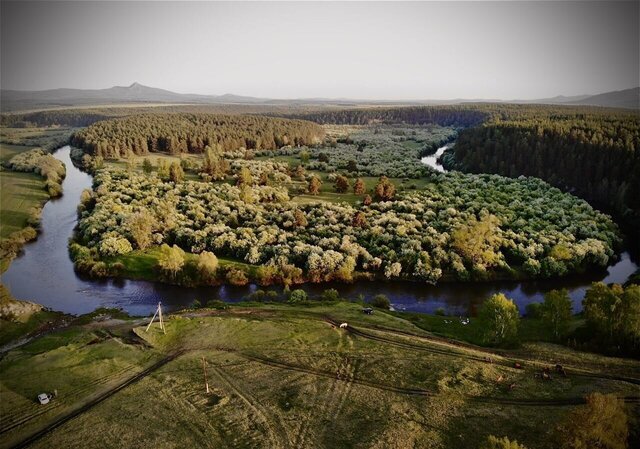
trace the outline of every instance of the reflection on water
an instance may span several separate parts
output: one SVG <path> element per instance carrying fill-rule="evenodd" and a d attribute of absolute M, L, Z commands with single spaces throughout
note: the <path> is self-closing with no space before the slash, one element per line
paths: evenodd
<path fill-rule="evenodd" d="M 185 307 L 197 299 L 204 303 L 212 299 L 220 299 L 231 302 L 237 301 L 258 288 L 254 285 L 239 287 L 232 286 L 187 288 L 143 281 L 121 280 L 90 280 L 76 275 L 68 255 L 67 244 L 76 222 L 76 209 L 82 190 L 91 187 L 91 177 L 74 167 L 70 159 L 70 147 L 63 147 L 54 154 L 67 166 L 67 176 L 63 184 L 64 194 L 62 198 L 49 201 L 44 207 L 42 217 L 42 232 L 36 241 L 25 246 L 24 253 L 14 260 L 2 277 L 2 281 L 16 298 L 32 300 L 52 309 L 76 314 L 89 312 L 98 307 L 119 307 L 133 314 L 145 315 L 153 312 L 156 303 L 161 300 L 168 310 Z M 527 303 L 541 301 L 544 293 L 555 288 L 567 288 L 574 302 L 574 311 L 581 311 L 581 302 L 584 292 L 593 281 L 623 283 L 638 267 L 624 252 L 619 261 L 607 269 L 598 272 L 556 280 L 531 281 L 527 282 L 507 281 L 484 283 L 451 283 L 434 286 L 419 283 L 394 281 L 358 282 L 351 284 L 310 284 L 303 287 L 311 296 L 320 295 L 326 288 L 336 288 L 345 298 L 358 299 L 362 294 L 366 300 L 377 294 L 387 294 L 395 309 L 431 313 L 440 307 L 454 314 L 469 314 L 485 299 L 493 293 L 501 292 L 514 300 L 522 312 Z"/>

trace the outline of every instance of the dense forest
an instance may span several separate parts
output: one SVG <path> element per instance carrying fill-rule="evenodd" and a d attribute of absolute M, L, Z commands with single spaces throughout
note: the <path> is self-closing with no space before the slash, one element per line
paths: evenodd
<path fill-rule="evenodd" d="M 531 108 L 530 113 L 509 120 L 493 119 L 480 126 L 464 130 L 459 134 L 454 153 L 454 166 L 465 171 L 480 173 L 491 172 L 513 177 L 522 175 L 539 177 L 556 186 L 585 198 L 597 207 L 615 214 L 629 227 L 636 232 L 640 227 L 640 125 L 640 116 L 632 113 L 601 113 L 560 115 L 542 108 Z"/>
<path fill-rule="evenodd" d="M 454 106 L 430 106 L 382 108 L 374 107 L 359 109 L 328 110 L 289 115 L 289 117 L 304 119 L 323 124 L 366 125 L 378 123 L 400 123 L 416 125 L 435 124 L 442 126 L 469 127 L 477 125 L 487 118 L 490 112 L 488 108 L 473 106 Z"/>
<path fill-rule="evenodd" d="M 247 115 L 178 114 L 147 114 L 114 119 L 98 122 L 76 133 L 72 139 L 72 144 L 104 158 L 114 158 L 125 157 L 129 154 L 143 155 L 152 152 L 167 152 L 172 154 L 187 153 L 202 153 L 206 147 L 219 147 L 224 151 L 236 151 L 240 148 L 273 150 L 287 145 L 312 145 L 320 142 L 324 136 L 324 130 L 317 124 L 306 121 Z"/>
<path fill-rule="evenodd" d="M 539 277 L 560 276 L 592 265 L 607 266 L 618 241 L 617 227 L 605 216 L 593 210 L 587 203 L 533 178 L 514 180 L 494 175 L 434 174 L 431 183 L 423 190 L 399 194 L 391 201 L 382 199 L 369 204 L 327 203 L 296 204 L 290 200 L 286 187 L 259 185 L 257 177 L 241 172 L 247 167 L 238 165 L 238 185 L 185 180 L 174 181 L 155 172 L 146 174 L 117 169 L 102 169 L 95 175 L 95 192 L 84 194 L 76 241 L 96 252 L 93 258 L 108 257 L 155 245 L 169 244 L 191 253 L 210 252 L 261 266 L 261 283 L 281 282 L 295 272 L 294 281 L 352 280 L 356 271 L 393 279 L 415 279 L 435 283 L 444 276 L 462 280 L 489 278 L 493 275 Z M 94 270 L 86 256 L 81 256 L 86 268 Z M 389 182 L 383 177 L 379 185 Z"/>

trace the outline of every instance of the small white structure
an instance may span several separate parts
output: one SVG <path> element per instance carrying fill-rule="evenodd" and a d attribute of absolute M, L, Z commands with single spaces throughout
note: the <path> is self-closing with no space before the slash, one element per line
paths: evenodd
<path fill-rule="evenodd" d="M 42 393 L 37 396 L 37 398 L 38 400 L 41 405 L 45 405 L 49 403 L 51 398 L 51 396 L 45 393 Z"/>
<path fill-rule="evenodd" d="M 348 327 L 348 323 L 344 322 L 345 323 L 341 323 L 340 326 L 341 329 L 346 329 Z"/>

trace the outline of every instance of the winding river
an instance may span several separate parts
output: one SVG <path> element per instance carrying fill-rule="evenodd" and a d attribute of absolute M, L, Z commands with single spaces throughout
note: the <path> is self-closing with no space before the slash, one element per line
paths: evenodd
<path fill-rule="evenodd" d="M 66 165 L 67 175 L 63 183 L 64 195 L 47 203 L 43 209 L 41 227 L 42 231 L 37 240 L 26 245 L 22 254 L 16 258 L 1 277 L 3 282 L 15 297 L 34 301 L 52 309 L 75 314 L 87 313 L 98 307 L 119 307 L 137 316 L 152 313 L 158 300 L 169 310 L 185 307 L 197 299 L 204 302 L 215 298 L 234 303 L 259 287 L 252 285 L 241 287 L 226 286 L 216 287 L 186 288 L 144 281 L 122 280 L 110 280 L 98 281 L 85 278 L 76 274 L 68 255 L 67 244 L 76 223 L 76 210 L 82 190 L 91 187 L 92 177 L 73 166 L 70 157 L 70 147 L 65 146 L 53 154 Z M 319 294 L 327 288 L 336 288 L 344 297 L 355 299 L 362 295 L 368 299 L 380 293 L 388 296 L 396 310 L 433 313 L 439 306 L 454 314 L 468 314 L 492 293 L 501 292 L 514 300 L 522 312 L 527 303 L 541 301 L 544 293 L 555 288 L 567 288 L 574 302 L 574 311 L 579 311 L 585 290 L 593 281 L 624 282 L 638 267 L 624 252 L 618 261 L 605 270 L 561 279 L 522 282 L 508 281 L 481 283 L 445 283 L 434 286 L 419 283 L 392 281 L 388 282 L 356 282 L 352 284 L 310 284 L 303 287 L 311 295 Z M 447 147 L 442 147 L 433 155 L 422 160 L 437 169 L 437 158 Z"/>

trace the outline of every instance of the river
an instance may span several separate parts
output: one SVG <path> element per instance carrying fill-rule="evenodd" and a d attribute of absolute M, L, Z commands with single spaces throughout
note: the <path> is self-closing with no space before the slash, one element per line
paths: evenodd
<path fill-rule="evenodd" d="M 226 286 L 216 287 L 186 288 L 144 281 L 124 280 L 91 280 L 75 274 L 66 246 L 76 224 L 76 210 L 82 190 L 91 187 L 92 177 L 73 166 L 70 157 L 70 147 L 66 146 L 54 152 L 54 156 L 66 165 L 67 175 L 63 183 L 63 197 L 46 202 L 42 213 L 41 232 L 36 241 L 29 243 L 1 277 L 2 281 L 16 298 L 34 301 L 52 309 L 75 314 L 87 313 L 98 307 L 119 307 L 134 315 L 148 315 L 160 300 L 168 311 L 187 306 L 197 299 L 203 302 L 213 299 L 236 302 L 259 287 L 252 285 L 241 287 Z M 541 301 L 545 292 L 555 288 L 567 288 L 574 303 L 574 311 L 580 311 L 583 294 L 592 281 L 623 282 L 638 268 L 626 252 L 607 270 L 559 279 L 521 282 L 507 281 L 480 283 L 444 283 L 434 286 L 419 283 L 394 281 L 358 282 L 350 284 L 310 284 L 303 287 L 311 296 L 318 295 L 327 288 L 336 288 L 345 298 L 356 299 L 362 294 L 368 300 L 378 293 L 387 295 L 395 309 L 431 313 L 441 307 L 453 314 L 469 314 L 492 293 L 501 292 L 513 299 L 523 312 L 527 303 Z M 433 156 L 434 160 L 445 150 L 444 146 Z"/>

